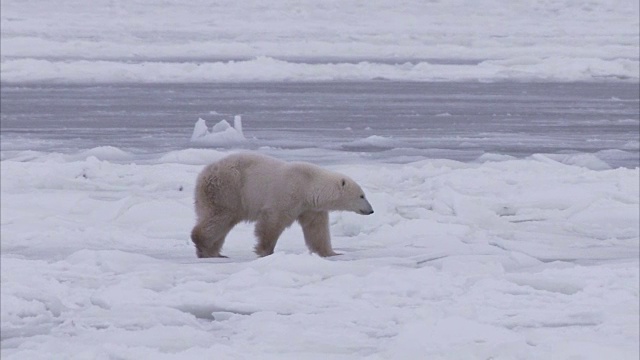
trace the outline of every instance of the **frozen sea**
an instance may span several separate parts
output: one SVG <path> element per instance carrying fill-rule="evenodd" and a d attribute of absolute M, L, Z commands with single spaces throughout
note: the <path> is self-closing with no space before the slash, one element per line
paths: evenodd
<path fill-rule="evenodd" d="M 439 83 L 370 81 L 366 82 L 331 82 L 188 84 L 63 85 L 32 84 L 2 86 L 2 153 L 4 158 L 23 150 L 72 152 L 110 145 L 143 158 L 192 147 L 258 149 L 283 156 L 311 158 L 317 162 L 338 161 L 374 161 L 402 163 L 431 158 L 443 158 L 461 161 L 473 161 L 486 154 L 499 154 L 522 158 L 542 152 L 561 162 L 587 161 L 581 165 L 599 168 L 639 167 L 639 88 L 637 84 L 617 83 Z M 200 118 L 212 125 L 224 119 L 231 121 L 237 113 L 242 116 L 246 143 L 190 143 L 194 123 Z"/>
<path fill-rule="evenodd" d="M 640 58 L 640 6 L 637 0 L 431 1 L 264 1 L 93 0 L 89 1 L 3 0 L 1 5 L 0 68 L 0 357 L 7 359 L 636 359 L 640 356 Z M 240 223 L 228 236 L 221 259 L 198 259 L 188 236 L 195 221 L 193 193 L 196 176 L 205 165 L 233 152 L 252 150 L 285 159 L 309 161 L 350 176 L 361 184 L 376 212 L 370 216 L 333 212 L 330 222 L 333 248 L 342 255 L 325 259 L 309 254 L 297 224 L 283 233 L 272 256 L 256 258 L 252 225 Z"/>

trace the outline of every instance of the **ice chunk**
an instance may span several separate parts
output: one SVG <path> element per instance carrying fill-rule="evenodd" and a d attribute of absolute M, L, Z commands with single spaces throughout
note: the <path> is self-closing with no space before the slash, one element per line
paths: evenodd
<path fill-rule="evenodd" d="M 586 168 L 593 170 L 606 170 L 611 168 L 608 164 L 600 159 L 594 155 L 590 154 L 537 154 L 532 157 L 539 159 L 541 159 L 544 157 L 567 165 L 571 165 L 578 166 Z"/>
<path fill-rule="evenodd" d="M 222 120 L 214 125 L 212 128 L 211 133 L 219 133 L 226 132 L 229 128 L 230 130 L 231 126 L 226 120 Z"/>
<path fill-rule="evenodd" d="M 234 118 L 234 127 L 237 132 L 241 135 L 243 135 L 242 124 L 241 116 L 240 115 L 236 115 Z"/>
<path fill-rule="evenodd" d="M 496 162 L 512 160 L 516 159 L 515 157 L 508 155 L 492 153 L 485 153 L 479 157 L 476 161 L 481 163 L 488 162 Z"/>
<path fill-rule="evenodd" d="M 222 120 L 213 126 L 210 131 L 207 129 L 206 122 L 204 119 L 199 118 L 194 127 L 191 139 L 191 141 L 199 144 L 206 145 L 220 146 L 229 145 L 245 142 L 246 140 L 243 134 L 242 128 L 241 117 L 237 114 L 234 119 L 234 126 L 232 127 L 226 120 Z"/>
<path fill-rule="evenodd" d="M 372 135 L 366 138 L 355 140 L 349 143 L 343 145 L 343 148 L 348 149 L 379 149 L 392 148 L 401 145 L 399 141 L 391 138 L 377 135 Z"/>
<path fill-rule="evenodd" d="M 209 133 L 206 125 L 206 121 L 201 118 L 199 118 L 194 127 L 193 133 L 192 134 L 191 141 L 201 138 L 205 136 Z"/>

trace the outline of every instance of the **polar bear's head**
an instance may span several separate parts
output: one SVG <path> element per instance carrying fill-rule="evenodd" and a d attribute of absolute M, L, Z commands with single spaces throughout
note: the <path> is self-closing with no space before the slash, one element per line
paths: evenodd
<path fill-rule="evenodd" d="M 353 180 L 347 177 L 343 177 L 340 181 L 340 190 L 341 194 L 339 202 L 345 206 L 344 210 L 348 211 L 352 211 L 362 215 L 369 215 L 375 213 L 371 205 L 367 199 L 361 187 Z"/>
<path fill-rule="evenodd" d="M 375 212 L 367 199 L 361 187 L 353 180 L 348 177 L 341 174 L 335 174 L 331 178 L 332 183 L 323 191 L 326 191 L 323 206 L 326 210 L 349 211 L 364 215 L 369 215 Z"/>

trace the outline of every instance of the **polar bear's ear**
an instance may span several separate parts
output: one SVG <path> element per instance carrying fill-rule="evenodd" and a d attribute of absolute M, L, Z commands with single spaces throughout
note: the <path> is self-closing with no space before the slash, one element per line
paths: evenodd
<path fill-rule="evenodd" d="M 343 188 L 346 184 L 346 180 L 343 178 L 341 181 L 341 185 Z"/>

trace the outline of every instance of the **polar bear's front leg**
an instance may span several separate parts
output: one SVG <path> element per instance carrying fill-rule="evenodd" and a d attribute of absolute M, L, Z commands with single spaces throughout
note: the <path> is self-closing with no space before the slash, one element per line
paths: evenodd
<path fill-rule="evenodd" d="M 306 211 L 299 216 L 298 220 L 302 228 L 306 244 L 310 251 L 324 257 L 338 255 L 332 249 L 330 237 L 329 220 L 329 215 L 327 211 Z"/>

